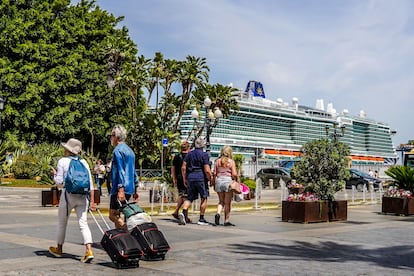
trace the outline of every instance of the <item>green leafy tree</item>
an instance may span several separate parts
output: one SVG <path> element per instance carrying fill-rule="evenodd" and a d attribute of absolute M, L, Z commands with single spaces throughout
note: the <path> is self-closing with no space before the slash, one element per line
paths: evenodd
<path fill-rule="evenodd" d="M 3 112 L 3 129 L 16 134 L 21 139 L 30 143 L 45 141 L 62 141 L 74 135 L 84 142 L 85 147 L 94 147 L 94 141 L 101 147 L 109 142 L 104 138 L 110 126 L 117 119 L 113 116 L 118 109 L 123 117 L 130 111 L 120 108 L 124 105 L 125 93 L 111 97 L 111 92 L 105 85 L 107 58 L 106 46 L 114 36 L 119 45 L 123 43 L 134 56 L 137 52 L 136 47 L 129 38 L 127 28 L 115 28 L 122 18 L 116 18 L 96 6 L 93 1 L 82 0 L 76 6 L 70 5 L 70 0 L 27 0 L 17 1 L 5 0 L 0 3 L 0 95 L 7 97 L 7 103 Z M 109 101 L 112 97 L 118 100 Z"/>
<path fill-rule="evenodd" d="M 348 158 L 350 151 L 347 145 L 339 141 L 331 141 L 327 139 L 321 139 L 308 142 L 302 148 L 303 155 L 301 160 L 295 164 L 292 170 L 294 175 L 300 183 L 304 183 L 307 191 L 311 191 L 318 195 L 320 199 L 327 200 L 333 200 L 335 193 L 343 189 L 345 182 L 345 180 L 349 178 L 349 174 L 347 170 Z"/>

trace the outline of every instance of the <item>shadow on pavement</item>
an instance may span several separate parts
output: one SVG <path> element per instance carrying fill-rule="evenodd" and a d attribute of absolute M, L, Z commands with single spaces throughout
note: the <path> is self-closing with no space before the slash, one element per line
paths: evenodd
<path fill-rule="evenodd" d="M 33 252 L 38 256 L 43 256 L 51 258 L 55 258 L 57 259 L 59 258 L 54 256 L 47 250 L 38 250 Z M 73 259 L 79 261 L 81 261 L 80 260 L 82 256 L 70 254 L 71 253 L 63 253 L 61 258 L 68 258 Z"/>
<path fill-rule="evenodd" d="M 372 249 L 368 249 L 358 245 L 346 245 L 333 242 L 310 243 L 306 242 L 295 242 L 291 245 L 281 245 L 269 244 L 261 242 L 256 243 L 240 244 L 233 244 L 229 245 L 231 252 L 236 253 L 254 255 L 245 259 L 256 260 L 267 260 L 271 259 L 278 260 L 300 260 L 304 261 L 308 260 L 322 262 L 337 262 L 341 263 L 348 262 L 366 262 L 375 265 L 390 268 L 414 268 L 413 254 L 414 250 L 411 246 L 395 246 Z"/>

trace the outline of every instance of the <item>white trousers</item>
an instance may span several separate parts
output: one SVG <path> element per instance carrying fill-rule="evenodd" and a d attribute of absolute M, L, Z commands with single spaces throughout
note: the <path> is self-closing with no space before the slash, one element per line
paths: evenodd
<path fill-rule="evenodd" d="M 66 193 L 64 188 L 61 194 L 58 210 L 57 242 L 59 244 L 63 244 L 65 239 L 66 232 L 68 220 L 71 213 L 72 209 L 75 209 L 76 214 L 78 221 L 81 233 L 83 237 L 83 244 L 93 243 L 91 232 L 87 222 L 87 216 L 89 204 L 87 197 L 85 195 L 75 194 Z"/>

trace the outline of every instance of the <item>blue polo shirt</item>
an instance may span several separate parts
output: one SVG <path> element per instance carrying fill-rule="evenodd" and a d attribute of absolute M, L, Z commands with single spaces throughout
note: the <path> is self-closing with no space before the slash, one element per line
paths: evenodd
<path fill-rule="evenodd" d="M 205 177 L 203 172 L 204 168 L 204 165 L 209 165 L 209 157 L 207 153 L 203 151 L 204 150 L 200 148 L 196 148 L 188 153 L 184 159 L 184 163 L 185 161 L 187 166 L 186 169 L 187 179 L 190 180 L 197 180 L 204 179 Z"/>

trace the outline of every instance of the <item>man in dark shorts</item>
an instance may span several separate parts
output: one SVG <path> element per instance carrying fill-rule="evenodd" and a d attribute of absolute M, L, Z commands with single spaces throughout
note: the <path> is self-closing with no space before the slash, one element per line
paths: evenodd
<path fill-rule="evenodd" d="M 178 214 L 179 210 L 183 204 L 187 197 L 187 189 L 184 185 L 181 169 L 183 162 L 183 161 L 190 149 L 190 145 L 189 145 L 188 141 L 183 141 L 181 144 L 181 152 L 176 155 L 175 156 L 173 160 L 171 170 L 171 174 L 173 182 L 174 188 L 175 186 L 178 190 L 178 196 L 177 205 L 175 210 L 172 214 L 173 217 L 177 219 L 179 218 Z"/>
<path fill-rule="evenodd" d="M 115 125 L 110 134 L 111 145 L 115 147 L 113 152 L 111 172 L 112 186 L 110 198 L 110 206 L 109 217 L 112 222 L 114 222 L 117 229 L 126 229 L 126 224 L 120 214 L 120 202 L 122 203 L 130 199 L 132 195 L 135 202 L 138 200 L 138 195 L 137 191 L 138 187 L 138 179 L 135 168 L 135 155 L 131 148 L 125 143 L 127 133 L 124 127 L 120 125 Z"/>
<path fill-rule="evenodd" d="M 205 220 L 204 216 L 207 205 L 207 200 L 209 193 L 208 182 L 210 182 L 212 177 L 209 157 L 207 153 L 203 151 L 205 144 L 204 138 L 199 137 L 194 141 L 195 149 L 189 152 L 183 161 L 182 172 L 184 184 L 187 188 L 187 198 L 183 205 L 183 211 L 179 215 L 180 224 L 185 225 L 189 221 L 188 216 L 188 209 L 193 201 L 198 199 L 199 194 L 201 199 L 200 206 L 200 217 L 197 224 L 202 225 L 208 225 L 209 223 Z"/>

